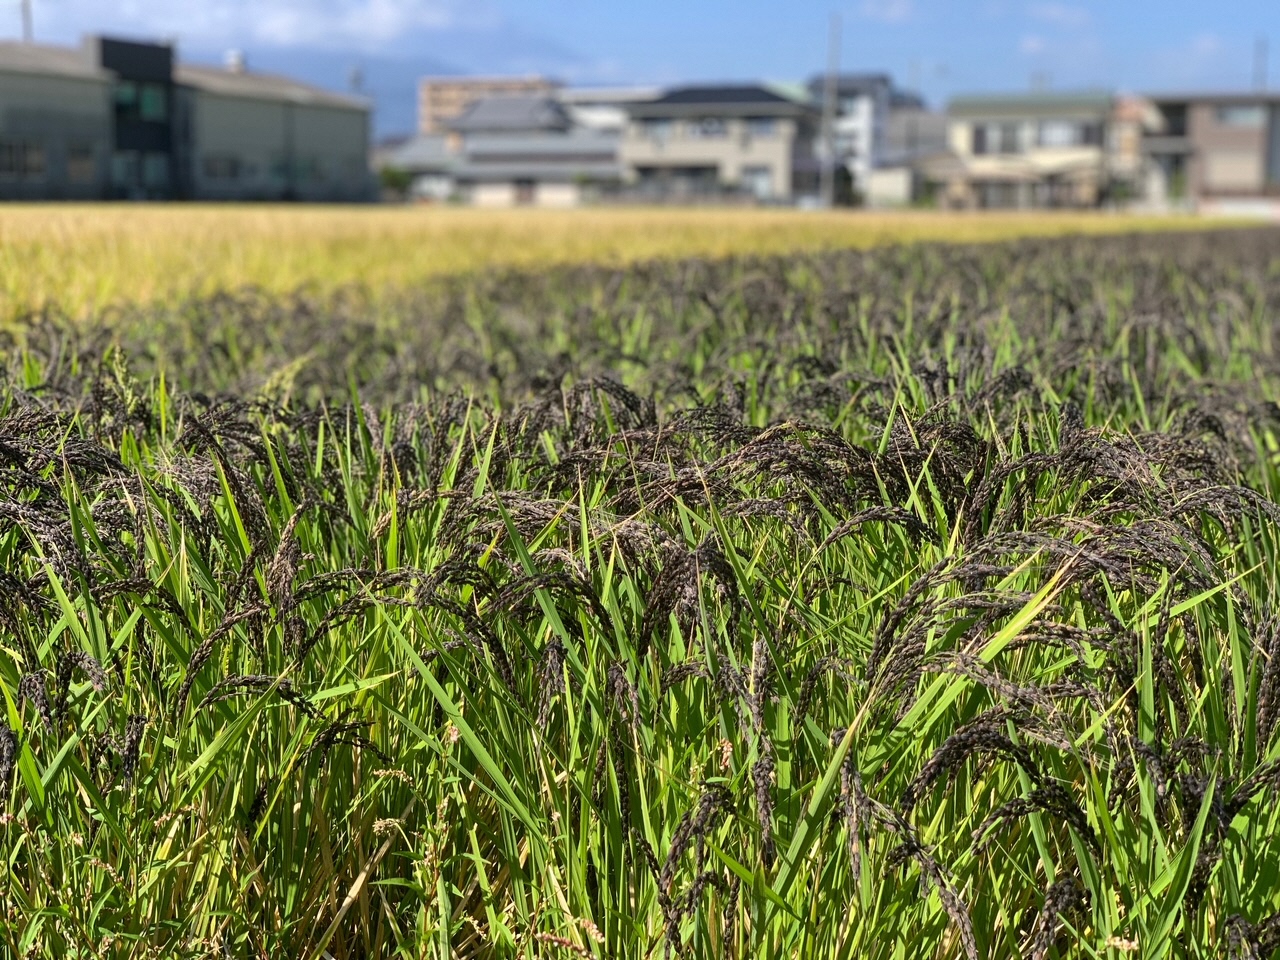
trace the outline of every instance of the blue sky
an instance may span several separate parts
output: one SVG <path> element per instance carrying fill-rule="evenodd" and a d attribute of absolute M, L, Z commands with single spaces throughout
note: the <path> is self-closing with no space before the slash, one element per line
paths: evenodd
<path fill-rule="evenodd" d="M 414 79 L 423 72 L 542 72 L 572 83 L 672 83 L 688 80 L 800 80 L 824 66 L 830 14 L 839 13 L 843 25 L 842 68 L 888 70 L 906 86 L 913 81 L 936 105 L 958 92 L 1027 88 L 1036 79 L 1058 90 L 1098 85 L 1133 91 L 1199 87 L 1242 88 L 1251 85 L 1256 38 L 1270 35 L 1271 84 L 1280 88 L 1280 3 L 1275 0 L 1110 0 L 852 0 L 842 3 L 811 0 L 275 0 L 112 0 L 33 0 L 37 39 L 73 43 L 83 31 L 177 39 L 181 57 L 216 62 L 229 47 L 244 49 L 254 68 L 290 72 L 327 87 L 342 88 L 357 65 L 377 106 L 377 129 L 381 136 L 413 127 Z M 0 36 L 17 36 L 20 24 L 17 0 L 0 0 Z"/>

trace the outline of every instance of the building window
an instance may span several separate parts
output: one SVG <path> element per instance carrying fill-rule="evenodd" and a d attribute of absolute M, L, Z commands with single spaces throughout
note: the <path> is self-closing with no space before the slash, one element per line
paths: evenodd
<path fill-rule="evenodd" d="M 1254 129 L 1263 127 L 1265 123 L 1265 109 L 1259 105 L 1224 105 L 1217 108 L 1215 112 L 1216 121 L 1219 125 Z"/>
<path fill-rule="evenodd" d="M 1038 142 L 1041 147 L 1054 148 L 1081 146 L 1101 146 L 1103 141 L 1103 126 L 1099 123 L 1083 123 L 1071 121 L 1042 121 L 1039 126 Z"/>
<path fill-rule="evenodd" d="M 0 141 L 0 178 L 36 180 L 43 179 L 46 168 L 45 150 L 43 146 L 37 143 L 18 141 Z"/>
<path fill-rule="evenodd" d="M 35 143 L 25 143 L 22 149 L 22 168 L 21 173 L 25 179 L 44 179 L 46 167 L 45 151 L 43 146 Z"/>
<path fill-rule="evenodd" d="M 773 182 L 771 169 L 767 166 L 747 166 L 742 168 L 741 175 L 741 181 L 743 188 L 757 199 L 762 201 L 771 199 L 773 195 Z"/>
<path fill-rule="evenodd" d="M 1018 123 L 990 123 L 974 125 L 973 133 L 973 153 L 978 155 L 987 154 L 1014 154 L 1023 152 Z"/>
<path fill-rule="evenodd" d="M 89 184 L 94 182 L 96 178 L 96 159 L 92 145 L 86 144 L 73 144 L 68 147 L 67 156 L 67 176 L 70 183 L 77 184 Z"/>
<path fill-rule="evenodd" d="M 212 154 L 204 156 L 203 163 L 203 172 L 207 179 L 218 181 L 232 181 L 238 179 L 241 174 L 241 162 L 239 158 L 231 155 Z"/>
<path fill-rule="evenodd" d="M 700 138 L 715 138 L 724 137 L 727 132 L 727 125 L 725 119 L 718 117 L 708 117 L 690 121 L 688 125 L 688 132 L 690 136 Z"/>
<path fill-rule="evenodd" d="M 140 163 L 139 154 L 135 151 L 121 151 L 114 154 L 112 158 L 112 182 L 115 187 L 125 189 L 133 188 L 138 184 Z"/>
<path fill-rule="evenodd" d="M 748 117 L 745 122 L 748 134 L 753 137 L 765 138 L 774 136 L 776 129 L 776 123 L 773 117 Z"/>
<path fill-rule="evenodd" d="M 0 141 L 0 177 L 7 179 L 15 179 L 20 175 L 21 169 L 22 145 L 11 141 Z"/>
<path fill-rule="evenodd" d="M 669 139 L 672 127 L 672 120 L 665 118 L 647 118 L 641 122 L 642 131 L 645 137 L 652 140 L 661 142 Z"/>
<path fill-rule="evenodd" d="M 1047 121 L 1041 123 L 1039 133 L 1039 144 L 1043 147 L 1069 147 L 1078 145 L 1083 140 L 1081 126 L 1075 123 L 1063 121 Z"/>
<path fill-rule="evenodd" d="M 169 157 L 162 153 L 149 153 L 144 156 L 142 171 L 144 187 L 155 190 L 166 190 L 169 185 Z"/>
<path fill-rule="evenodd" d="M 141 120 L 149 122 L 165 122 L 168 118 L 167 92 L 164 85 L 160 84 L 149 83 L 141 86 L 138 95 L 138 112 Z"/>
<path fill-rule="evenodd" d="M 115 85 L 114 94 L 114 99 L 118 111 L 131 111 L 137 106 L 139 94 L 138 85 L 132 81 L 121 81 Z"/>
<path fill-rule="evenodd" d="M 979 202 L 981 207 L 989 209 L 1006 209 L 1018 206 L 1018 185 L 1011 182 L 993 181 L 978 184 Z"/>

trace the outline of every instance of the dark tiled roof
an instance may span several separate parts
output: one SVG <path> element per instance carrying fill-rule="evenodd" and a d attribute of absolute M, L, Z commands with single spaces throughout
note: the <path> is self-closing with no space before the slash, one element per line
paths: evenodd
<path fill-rule="evenodd" d="M 474 102 L 459 116 L 447 124 L 449 129 L 462 133 L 493 131 L 507 131 L 512 132 L 542 130 L 564 131 L 573 124 L 563 105 L 551 98 L 543 96 L 510 96 L 484 98 Z"/>
<path fill-rule="evenodd" d="M 760 85 L 725 85 L 721 86 L 691 86 L 672 89 L 652 102 L 655 105 L 682 105 L 767 104 L 792 103 L 785 97 Z"/>
<path fill-rule="evenodd" d="M 872 92 L 878 89 L 890 90 L 892 86 L 892 78 L 886 73 L 843 73 L 836 76 L 836 88 L 838 96 L 849 96 Z M 812 77 L 807 84 L 808 90 L 815 96 L 820 97 L 825 89 L 826 77 L 820 74 Z"/>
<path fill-rule="evenodd" d="M 1146 99 L 1158 104 L 1181 103 L 1210 103 L 1239 105 L 1280 103 L 1280 91 L 1271 90 L 1267 91 L 1175 91 L 1168 93 L 1155 93 L 1145 94 Z"/>

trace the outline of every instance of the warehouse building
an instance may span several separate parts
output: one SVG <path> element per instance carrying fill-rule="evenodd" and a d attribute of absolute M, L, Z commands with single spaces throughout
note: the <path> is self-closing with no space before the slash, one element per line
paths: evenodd
<path fill-rule="evenodd" d="M 279 77 L 247 71 L 242 58 L 230 58 L 225 69 L 175 64 L 172 46 L 91 36 L 79 49 L 0 42 L 0 199 L 153 199 L 363 201 L 375 195 L 368 167 L 370 115 L 368 102 Z"/>

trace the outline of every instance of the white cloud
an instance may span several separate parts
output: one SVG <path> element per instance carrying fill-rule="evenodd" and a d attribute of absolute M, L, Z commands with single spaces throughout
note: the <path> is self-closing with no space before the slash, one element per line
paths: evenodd
<path fill-rule="evenodd" d="M 910 19 L 914 14 L 914 0 L 862 0 L 859 11 L 864 18 L 885 23 L 899 23 Z"/>
<path fill-rule="evenodd" d="M 373 52 L 400 38 L 423 32 L 492 25 L 495 18 L 489 0 L 264 0 L 223 0 L 213 3 L 189 4 L 163 0 L 130 0 L 113 7 L 96 0 L 65 0 L 47 5 L 36 25 L 39 33 L 46 36 L 74 36 L 84 32 L 105 32 L 154 36 L 174 36 L 201 47 L 258 44 L 282 48 L 359 49 Z"/>
<path fill-rule="evenodd" d="M 1018 49 L 1021 54 L 1028 56 L 1032 56 L 1040 54 L 1044 52 L 1046 48 L 1045 40 L 1040 35 L 1025 35 L 1019 40 Z"/>
<path fill-rule="evenodd" d="M 1028 13 L 1032 18 L 1060 28 L 1078 29 L 1088 26 L 1091 22 L 1091 14 L 1085 7 L 1056 2 L 1033 3 L 1028 9 Z"/>

